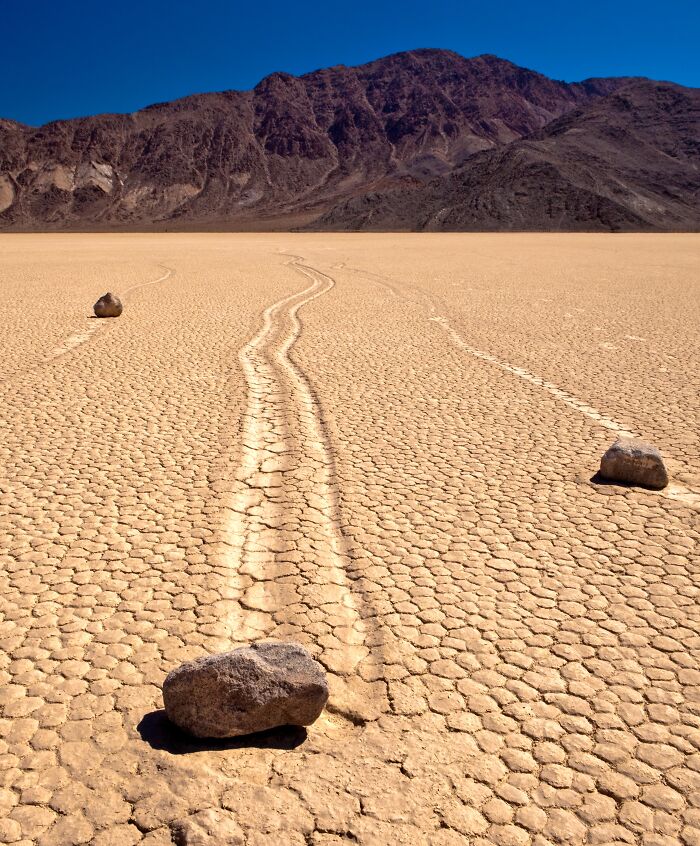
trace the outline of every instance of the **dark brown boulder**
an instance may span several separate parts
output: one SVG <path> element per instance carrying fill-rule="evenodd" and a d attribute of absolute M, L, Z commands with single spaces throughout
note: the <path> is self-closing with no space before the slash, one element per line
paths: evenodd
<path fill-rule="evenodd" d="M 98 299 L 93 308 L 96 317 L 100 318 L 119 317 L 123 310 L 122 304 L 118 297 L 109 292 Z"/>
<path fill-rule="evenodd" d="M 317 719 L 328 700 L 329 692 L 324 670 L 302 646 L 288 643 L 266 642 L 187 662 L 169 673 L 163 685 L 163 697 L 167 717 L 182 729 L 198 737 L 230 737 L 257 732 L 284 725 L 309 725 Z"/>
<path fill-rule="evenodd" d="M 600 476 L 607 480 L 645 487 L 653 489 L 663 489 L 668 483 L 668 475 L 661 454 L 657 448 L 641 440 L 628 438 L 619 438 L 609 448 L 602 457 L 600 471 Z"/>

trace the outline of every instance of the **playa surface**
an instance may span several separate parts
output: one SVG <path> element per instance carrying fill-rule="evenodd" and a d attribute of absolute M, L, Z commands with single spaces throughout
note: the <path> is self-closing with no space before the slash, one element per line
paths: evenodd
<path fill-rule="evenodd" d="M 700 236 L 686 235 L 172 235 L 0 235 L 0 551 L 0 842 L 23 844 L 244 844 L 410 846 L 642 843 L 651 846 L 700 844 L 700 504 L 698 327 L 700 323 Z M 164 719 L 160 687 L 167 672 L 184 660 L 262 638 L 300 640 L 327 666 L 332 690 L 329 708 L 307 732 L 293 728 L 231 741 L 195 741 L 179 733 Z M 593 482 L 601 456 L 618 432 L 638 435 L 661 448 L 673 483 L 660 493 Z M 124 314 L 117 320 L 91 319 L 91 305 L 108 290 L 123 298 Z"/>

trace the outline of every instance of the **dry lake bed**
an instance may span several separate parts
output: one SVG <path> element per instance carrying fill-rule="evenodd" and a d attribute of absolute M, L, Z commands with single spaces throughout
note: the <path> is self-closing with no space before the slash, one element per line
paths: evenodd
<path fill-rule="evenodd" d="M 700 845 L 700 426 L 700 237 L 696 235 L 3 235 L 0 246 L 0 842 L 20 844 L 320 846 L 420 846 L 641 843 L 647 846 Z M 290 728 L 232 741 L 196 741 L 176 731 L 163 717 L 161 685 L 167 672 L 186 659 L 266 638 L 301 641 L 325 665 L 332 683 L 329 707 L 308 731 Z M 619 432 L 637 435 L 660 447 L 672 484 L 658 492 L 593 482 L 602 454 Z M 123 316 L 109 321 L 90 317 L 94 300 L 109 290 L 123 299 Z"/>

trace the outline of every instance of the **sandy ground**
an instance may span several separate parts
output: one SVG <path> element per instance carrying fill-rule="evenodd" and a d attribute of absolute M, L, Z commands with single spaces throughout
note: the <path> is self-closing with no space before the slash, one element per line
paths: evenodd
<path fill-rule="evenodd" d="M 700 498 L 699 237 L 660 235 L 276 235 L 24 235 L 0 237 L 0 683 L 0 842 L 23 844 L 247 844 L 479 845 L 643 843 L 647 846 L 700 845 Z M 306 732 L 288 729 L 230 742 L 192 742 L 163 719 L 160 684 L 169 669 L 186 659 L 265 636 L 306 642 L 329 671 L 333 692 L 327 712 Z M 662 494 L 590 483 L 602 453 L 618 432 L 632 432 L 656 443 L 667 458 L 674 483 Z M 124 297 L 125 313 L 116 322 L 90 319 L 90 305 L 108 289 Z"/>

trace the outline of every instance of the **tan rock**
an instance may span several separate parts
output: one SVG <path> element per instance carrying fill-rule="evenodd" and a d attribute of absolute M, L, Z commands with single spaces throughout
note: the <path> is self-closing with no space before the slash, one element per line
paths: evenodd
<path fill-rule="evenodd" d="M 268 642 L 240 648 L 231 652 L 201 658 L 185 663 L 168 674 L 163 685 L 163 698 L 166 712 L 170 720 L 186 731 L 198 737 L 230 737 L 257 732 L 283 725 L 309 725 L 317 719 L 328 700 L 329 690 L 324 670 L 303 647 L 295 644 Z"/>

